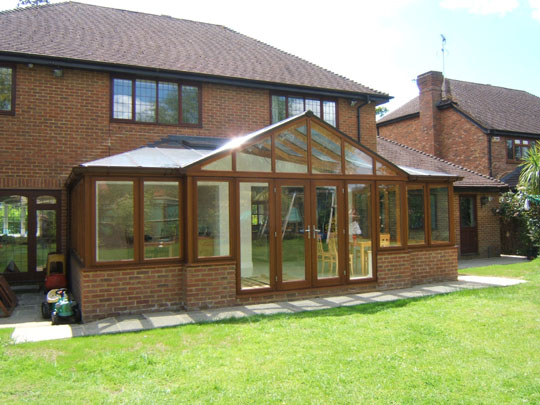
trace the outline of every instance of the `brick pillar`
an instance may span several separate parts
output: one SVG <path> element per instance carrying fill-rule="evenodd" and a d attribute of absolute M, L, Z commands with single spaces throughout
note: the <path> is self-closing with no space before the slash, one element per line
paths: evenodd
<path fill-rule="evenodd" d="M 422 74 L 417 77 L 417 84 L 420 92 L 419 97 L 420 125 L 421 136 L 424 140 L 423 144 L 416 146 L 423 151 L 437 156 L 438 151 L 437 144 L 439 143 L 437 138 L 440 136 L 440 125 L 439 112 L 437 108 L 437 104 L 441 99 L 443 80 L 443 76 L 441 72 L 432 71 Z"/>

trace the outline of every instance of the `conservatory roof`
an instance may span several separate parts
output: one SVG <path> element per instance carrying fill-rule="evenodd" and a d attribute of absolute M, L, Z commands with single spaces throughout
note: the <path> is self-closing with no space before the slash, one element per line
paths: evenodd
<path fill-rule="evenodd" d="M 125 169 L 129 168 L 156 169 L 183 169 L 199 163 L 223 152 L 235 150 L 255 138 L 303 117 L 314 117 L 313 113 L 308 111 L 279 122 L 243 136 L 232 138 L 203 137 L 174 135 L 169 136 L 140 148 L 82 164 L 80 167 L 89 169 L 94 168 Z M 456 175 L 441 172 L 398 165 L 394 165 L 409 176 L 434 177 L 451 180 L 458 179 Z"/>

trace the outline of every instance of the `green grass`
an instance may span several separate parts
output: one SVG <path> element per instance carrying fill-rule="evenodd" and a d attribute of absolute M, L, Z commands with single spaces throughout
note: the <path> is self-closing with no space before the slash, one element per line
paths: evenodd
<path fill-rule="evenodd" d="M 467 404 L 540 403 L 540 260 L 531 263 L 503 266 L 508 274 L 526 278 L 529 282 L 517 286 L 457 292 L 452 294 L 289 315 L 259 316 L 236 320 L 135 333 L 16 345 L 8 343 L 9 331 L 0 330 L 0 397 L 3 403 L 43 403 L 56 401 L 74 403 L 268 403 L 371 404 L 375 403 L 420 404 L 462 403 Z"/>

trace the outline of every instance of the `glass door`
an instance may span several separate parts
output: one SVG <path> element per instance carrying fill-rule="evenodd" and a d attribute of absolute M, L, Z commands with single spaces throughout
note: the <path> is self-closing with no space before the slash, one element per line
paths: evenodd
<path fill-rule="evenodd" d="M 305 287 L 311 285 L 310 274 L 310 243 L 313 230 L 309 218 L 309 183 L 305 181 L 281 181 L 276 183 L 278 223 L 276 234 L 277 244 L 277 288 L 282 289 L 289 289 Z"/>
<path fill-rule="evenodd" d="M 339 182 L 313 182 L 312 191 L 312 221 L 313 227 L 311 245 L 313 268 L 313 274 L 312 276 L 314 285 L 328 285 L 339 284 L 343 277 L 343 265 L 342 261 L 343 233 L 341 222 L 342 209 L 343 205 L 341 188 L 344 186 Z"/>

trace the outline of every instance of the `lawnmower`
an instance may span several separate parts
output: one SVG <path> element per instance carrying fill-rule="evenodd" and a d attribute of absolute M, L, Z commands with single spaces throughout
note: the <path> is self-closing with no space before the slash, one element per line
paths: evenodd
<path fill-rule="evenodd" d="M 71 299 L 67 289 L 64 288 L 50 290 L 46 295 L 46 297 L 42 305 L 42 316 L 46 319 L 50 318 L 54 326 L 61 323 L 78 323 L 81 319 L 81 314 L 77 302 Z"/>

